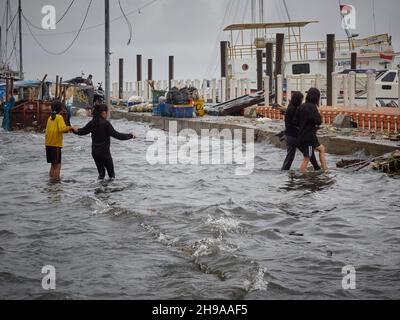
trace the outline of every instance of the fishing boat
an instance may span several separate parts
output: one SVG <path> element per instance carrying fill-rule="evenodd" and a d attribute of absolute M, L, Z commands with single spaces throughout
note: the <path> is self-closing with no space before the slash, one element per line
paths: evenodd
<path fill-rule="evenodd" d="M 283 62 L 284 92 L 286 88 L 288 79 L 293 79 L 300 76 L 305 79 L 305 87 L 313 86 L 317 75 L 321 75 L 321 90 L 324 98 L 326 90 L 326 83 L 327 55 L 327 40 L 303 41 L 303 34 L 305 29 L 318 26 L 319 21 L 264 22 L 263 14 L 261 12 L 259 21 L 255 20 L 254 13 L 252 23 L 231 24 L 225 27 L 224 31 L 229 33 L 227 64 L 227 79 L 248 79 L 250 87 L 253 91 L 257 91 L 257 65 L 256 58 L 257 50 L 266 48 L 267 44 L 271 43 L 275 51 L 277 33 L 284 33 L 284 55 Z M 392 44 L 392 37 L 386 33 L 363 38 L 348 33 L 347 39 L 336 40 L 335 65 L 335 70 L 339 75 L 355 71 L 357 76 L 356 104 L 365 105 L 367 99 L 366 88 L 366 74 L 367 70 L 374 70 L 376 77 L 377 105 L 386 105 L 398 100 L 398 78 L 397 65 L 400 53 L 394 51 Z M 357 53 L 356 69 L 351 70 L 351 53 Z M 296 80 L 290 87 L 292 91 L 300 90 L 299 84 Z M 266 72 L 267 58 L 263 52 L 263 71 Z M 255 7 L 255 0 L 251 4 Z M 260 10 L 264 6 L 260 4 Z"/>

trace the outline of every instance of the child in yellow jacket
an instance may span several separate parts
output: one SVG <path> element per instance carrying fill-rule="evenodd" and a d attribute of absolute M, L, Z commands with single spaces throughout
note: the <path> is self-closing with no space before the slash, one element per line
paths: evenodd
<path fill-rule="evenodd" d="M 63 117 L 59 114 L 62 110 L 62 103 L 59 101 L 54 101 L 52 104 L 52 113 L 47 122 L 45 138 L 46 153 L 47 161 L 51 166 L 49 173 L 50 178 L 56 180 L 60 180 L 61 162 L 61 152 L 63 145 L 63 134 L 71 131 L 72 127 L 66 125 Z"/>

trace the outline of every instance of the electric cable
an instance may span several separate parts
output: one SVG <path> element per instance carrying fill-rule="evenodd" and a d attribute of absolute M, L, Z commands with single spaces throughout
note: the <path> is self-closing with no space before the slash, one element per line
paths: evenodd
<path fill-rule="evenodd" d="M 88 16 L 93 0 L 90 0 L 89 4 L 86 11 L 85 16 L 83 20 L 79 30 L 75 37 L 67 48 L 62 51 L 58 52 L 54 52 L 50 51 L 43 46 L 38 40 L 32 32 L 32 31 L 24 15 L 23 16 L 26 23 L 29 31 L 31 35 L 34 40 L 42 50 L 51 55 L 62 55 L 66 53 L 75 43 L 79 36 L 82 30 Z"/>

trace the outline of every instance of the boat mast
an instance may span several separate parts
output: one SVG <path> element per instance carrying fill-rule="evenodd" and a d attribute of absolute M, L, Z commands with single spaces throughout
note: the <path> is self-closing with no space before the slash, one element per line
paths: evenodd
<path fill-rule="evenodd" d="M 5 51 L 4 58 L 5 56 L 4 63 L 6 63 L 8 50 L 8 35 L 9 15 L 9 0 L 7 0 L 6 5 L 6 29 L 5 46 Z"/>
<path fill-rule="evenodd" d="M 24 79 L 23 70 L 23 59 L 22 40 L 22 13 L 21 0 L 19 0 L 18 4 L 18 8 L 19 26 L 19 56 L 20 54 L 19 61 L 19 74 L 20 80 L 22 80 Z"/>

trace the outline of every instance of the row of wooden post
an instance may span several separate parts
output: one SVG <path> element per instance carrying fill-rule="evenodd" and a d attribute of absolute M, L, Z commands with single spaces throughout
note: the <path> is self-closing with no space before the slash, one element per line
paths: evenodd
<path fill-rule="evenodd" d="M 137 72 L 136 77 L 137 78 L 135 92 L 139 92 L 142 93 L 144 88 L 145 97 L 151 97 L 151 88 L 149 82 L 153 80 L 153 60 L 148 58 L 148 63 L 147 82 L 143 82 L 142 71 L 142 55 L 138 54 L 136 57 L 136 68 Z M 124 59 L 120 58 L 119 61 L 119 67 L 118 96 L 119 100 L 124 98 Z M 171 88 L 172 86 L 172 82 L 174 78 L 174 56 L 169 56 L 168 87 Z"/>

